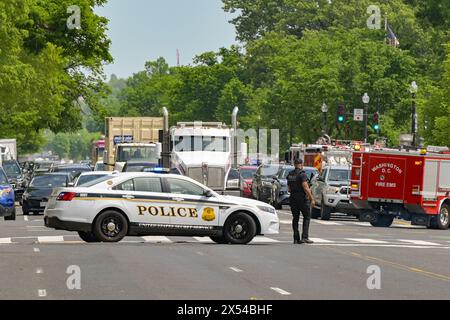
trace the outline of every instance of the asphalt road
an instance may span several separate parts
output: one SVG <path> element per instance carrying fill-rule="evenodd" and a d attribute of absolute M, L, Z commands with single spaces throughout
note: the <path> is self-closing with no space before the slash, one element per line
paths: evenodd
<path fill-rule="evenodd" d="M 74 233 L 55 231 L 44 227 L 42 216 L 23 217 L 20 210 L 17 221 L 7 222 L 0 219 L 0 299 L 173 299 L 177 300 L 218 299 L 248 300 L 301 299 L 450 299 L 450 231 L 429 230 L 399 222 L 389 229 L 374 228 L 367 224 L 342 216 L 335 217 L 330 221 L 313 220 L 311 227 L 311 237 L 317 242 L 313 245 L 293 245 L 289 211 L 285 210 L 280 211 L 281 226 L 280 235 L 259 238 L 247 246 L 218 245 L 209 242 L 207 238 L 156 237 L 140 238 L 129 237 L 119 244 L 86 244 Z M 376 288 L 369 289 L 368 282 Z M 375 275 L 367 272 L 375 269 Z M 380 276 L 373 280 L 378 271 Z"/>

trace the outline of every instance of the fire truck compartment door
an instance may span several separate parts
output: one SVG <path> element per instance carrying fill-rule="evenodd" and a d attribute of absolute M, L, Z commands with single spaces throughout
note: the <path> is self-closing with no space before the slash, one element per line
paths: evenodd
<path fill-rule="evenodd" d="M 450 161 L 441 161 L 440 164 L 439 184 L 440 191 L 442 191 L 446 192 L 450 191 Z"/>
<path fill-rule="evenodd" d="M 369 174 L 367 188 L 367 194 L 369 199 L 381 199 L 403 201 L 404 197 L 405 179 L 407 173 L 406 170 L 406 159 L 398 158 L 390 158 L 373 156 L 369 158 Z"/>
<path fill-rule="evenodd" d="M 427 160 L 425 163 L 424 177 L 423 190 L 422 195 L 426 198 L 436 198 L 437 194 L 437 186 L 438 180 L 437 182 L 439 166 L 439 162 L 435 160 Z"/>

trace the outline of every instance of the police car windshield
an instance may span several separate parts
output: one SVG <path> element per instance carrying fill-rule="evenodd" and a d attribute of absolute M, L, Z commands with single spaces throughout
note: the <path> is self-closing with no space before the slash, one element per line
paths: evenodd
<path fill-rule="evenodd" d="M 77 187 L 87 187 L 85 188 L 91 187 L 98 184 L 113 178 L 117 176 L 110 175 L 106 175 L 90 181 L 82 184 L 83 185 L 79 184 L 78 183 Z"/>
<path fill-rule="evenodd" d="M 331 169 L 329 173 L 328 180 L 331 181 L 346 181 L 350 179 L 350 170 L 342 169 Z"/>
<path fill-rule="evenodd" d="M 67 185 L 67 177 L 64 175 L 44 175 L 42 176 L 37 176 L 31 181 L 30 186 L 31 187 L 44 188 L 48 188 L 63 187 Z"/>

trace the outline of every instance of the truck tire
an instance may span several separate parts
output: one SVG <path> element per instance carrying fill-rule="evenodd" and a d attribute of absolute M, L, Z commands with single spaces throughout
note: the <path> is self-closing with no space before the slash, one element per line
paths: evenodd
<path fill-rule="evenodd" d="M 81 239 L 87 243 L 96 243 L 100 242 L 95 235 L 91 232 L 87 232 L 79 231 L 78 234 Z"/>
<path fill-rule="evenodd" d="M 96 219 L 93 228 L 93 232 L 97 239 L 102 242 L 120 242 L 128 233 L 128 222 L 123 214 L 115 210 L 107 210 L 99 215 Z"/>
<path fill-rule="evenodd" d="M 13 212 L 10 216 L 4 217 L 4 220 L 7 221 L 15 221 L 16 219 L 16 209 L 14 208 Z"/>
<path fill-rule="evenodd" d="M 449 214 L 450 216 L 450 206 L 447 204 L 443 204 L 438 215 L 432 218 L 431 223 L 431 228 L 434 229 L 446 230 L 449 229 L 450 223 Z"/>
<path fill-rule="evenodd" d="M 321 219 L 327 221 L 331 219 L 332 208 L 325 205 L 325 202 L 323 198 L 322 201 L 320 209 L 320 213 Z"/>
<path fill-rule="evenodd" d="M 385 215 L 378 215 L 376 220 L 371 222 L 370 222 L 372 226 L 377 227 L 383 228 L 387 228 L 391 226 L 393 222 L 394 218 L 393 216 Z"/>
<path fill-rule="evenodd" d="M 229 242 L 222 236 L 223 237 L 217 236 L 211 236 L 210 239 L 216 243 L 219 244 L 228 244 Z"/>
<path fill-rule="evenodd" d="M 232 214 L 226 221 L 224 225 L 224 238 L 228 243 L 233 244 L 247 244 L 252 241 L 256 234 L 257 229 L 256 224 L 252 217 L 248 214 L 241 212 L 237 212 L 239 213 Z"/>

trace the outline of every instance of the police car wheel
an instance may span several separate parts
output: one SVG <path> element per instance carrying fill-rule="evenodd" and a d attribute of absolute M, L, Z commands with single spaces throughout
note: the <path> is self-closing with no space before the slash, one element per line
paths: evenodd
<path fill-rule="evenodd" d="M 230 243 L 222 236 L 222 237 L 215 236 L 211 236 L 210 239 L 216 243 L 219 244 L 226 244 Z"/>
<path fill-rule="evenodd" d="M 84 241 L 88 243 L 96 243 L 100 242 L 95 235 L 91 232 L 87 232 L 79 231 L 78 234 L 80 238 Z"/>
<path fill-rule="evenodd" d="M 127 235 L 128 231 L 128 222 L 124 215 L 119 212 L 113 210 L 109 210 L 100 214 L 96 219 L 94 225 L 93 232 L 99 241 L 104 242 L 119 242 Z"/>
<path fill-rule="evenodd" d="M 252 217 L 245 213 L 240 212 L 234 214 L 227 219 L 224 226 L 224 236 L 225 240 L 232 244 L 246 244 L 253 240 L 256 234 L 256 224 Z"/>
<path fill-rule="evenodd" d="M 4 220 L 7 221 L 15 221 L 16 219 L 16 209 L 14 208 L 13 212 L 10 216 L 4 217 Z"/>

